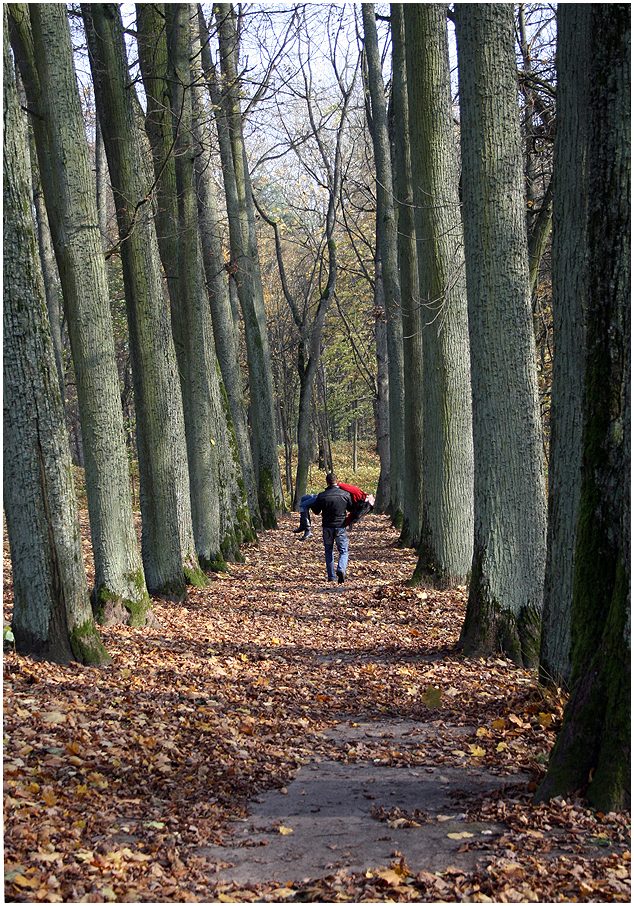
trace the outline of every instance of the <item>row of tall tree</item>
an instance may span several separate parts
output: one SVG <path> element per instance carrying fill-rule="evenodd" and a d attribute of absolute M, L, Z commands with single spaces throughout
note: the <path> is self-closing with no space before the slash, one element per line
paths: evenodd
<path fill-rule="evenodd" d="M 622 804 L 628 794 L 629 730 L 629 610 L 629 574 L 629 148 L 629 14 L 625 7 L 563 5 L 558 9 L 557 81 L 559 108 L 553 180 L 542 203 L 554 205 L 553 288 L 555 318 L 552 441 L 547 500 L 532 307 L 534 250 L 543 243 L 543 220 L 527 221 L 526 159 L 520 120 L 513 6 L 506 4 L 456 4 L 452 13 L 457 39 L 460 134 L 460 160 L 456 141 L 448 56 L 446 8 L 432 4 L 392 5 L 392 104 L 400 125 L 392 159 L 373 7 L 362 6 L 377 187 L 377 241 L 382 263 L 388 338 L 390 413 L 390 511 L 397 520 L 404 513 L 403 540 L 419 547 L 416 578 L 447 586 L 468 582 L 468 607 L 459 645 L 469 655 L 503 652 L 520 664 L 540 667 L 542 680 L 571 688 L 572 698 L 541 796 L 583 788 L 596 805 Z M 402 371 L 392 352 L 405 350 L 407 365 Z M 422 343 L 403 345 L 402 334 L 422 336 Z M 412 469 L 401 465 L 403 436 Z"/>
<path fill-rule="evenodd" d="M 259 528 L 274 527 L 283 502 L 276 426 L 281 423 L 287 451 L 297 442 L 294 502 L 305 492 L 315 436 L 327 437 L 316 398 L 324 392 L 324 339 L 333 305 L 374 401 L 376 441 L 382 464 L 376 503 L 401 529 L 401 542 L 419 550 L 415 581 L 470 586 L 461 646 L 468 655 L 500 651 L 574 693 L 543 796 L 590 782 L 596 802 L 617 802 L 624 789 L 629 598 L 629 355 L 629 21 L 625 5 L 562 5 L 558 12 L 557 73 L 558 113 L 554 166 L 541 172 L 537 147 L 553 138 L 552 88 L 536 70 L 526 9 L 506 4 L 457 4 L 450 14 L 457 41 L 459 110 L 453 102 L 446 5 L 393 3 L 389 10 L 390 63 L 379 39 L 385 20 L 370 3 L 352 11 L 358 39 L 353 40 L 346 9 L 292 10 L 247 105 L 242 49 L 244 10 L 216 3 L 210 15 L 191 4 L 137 4 L 134 27 L 125 27 L 118 4 L 81 5 L 97 114 L 94 181 L 76 76 L 67 11 L 62 4 L 9 4 L 4 11 L 14 58 L 5 39 L 5 395 L 5 504 L 15 579 L 14 632 L 18 648 L 56 659 L 103 660 L 85 588 L 62 412 L 60 331 L 51 288 L 58 272 L 77 388 L 95 572 L 93 603 L 99 619 L 151 620 L 150 594 L 181 598 L 188 583 L 205 583 L 205 571 L 222 567 Z M 121 259 L 134 402 L 142 527 L 140 551 L 136 540 L 106 262 Z M 289 312 L 298 387 L 295 428 L 275 396 L 271 325 L 259 248 L 265 229 L 272 238 L 280 297 Z M 536 285 L 551 220 L 555 351 L 549 468 L 546 476 L 535 335 Z M 375 339 L 371 366 L 359 345 L 339 288 L 350 254 L 373 296 Z M 315 197 L 302 212 L 290 210 L 271 183 L 253 174 L 277 155 L 294 158 L 299 178 L 316 186 Z M 281 142 L 255 160 L 246 133 L 251 108 L 279 92 Z M 104 156 L 116 212 L 117 238 L 103 251 Z M 583 760 L 573 742 L 579 721 L 588 723 Z M 619 752 L 618 780 L 608 781 L 607 761 Z M 134 38 L 139 77 L 131 77 L 128 45 Z M 297 48 L 292 67 L 284 50 L 291 39 Z M 332 89 L 323 90 L 324 68 L 332 74 Z"/>

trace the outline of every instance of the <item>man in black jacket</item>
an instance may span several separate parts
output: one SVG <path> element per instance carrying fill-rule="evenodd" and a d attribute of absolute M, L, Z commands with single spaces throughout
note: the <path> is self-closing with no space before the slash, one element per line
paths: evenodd
<path fill-rule="evenodd" d="M 335 582 L 334 553 L 333 549 L 336 542 L 339 555 L 336 576 L 339 583 L 343 583 L 345 579 L 348 560 L 349 539 L 344 526 L 347 511 L 351 511 L 353 506 L 352 496 L 338 486 L 336 476 L 329 472 L 326 476 L 326 489 L 320 493 L 311 508 L 316 514 L 322 514 L 322 528 L 328 581 Z"/>

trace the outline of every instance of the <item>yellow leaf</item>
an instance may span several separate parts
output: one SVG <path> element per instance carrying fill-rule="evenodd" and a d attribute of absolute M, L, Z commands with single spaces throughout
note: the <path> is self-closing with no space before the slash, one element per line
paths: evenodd
<path fill-rule="evenodd" d="M 507 750 L 508 748 L 508 744 L 504 742 L 499 742 L 496 748 L 496 752 L 501 752 Z"/>
<path fill-rule="evenodd" d="M 401 884 L 403 879 L 397 872 L 391 869 L 387 869 L 376 872 L 376 876 L 387 882 L 390 886 L 396 886 Z"/>
<path fill-rule="evenodd" d="M 441 706 L 442 693 L 441 690 L 435 687 L 430 685 L 425 690 L 421 698 L 423 702 L 427 707 L 433 709 Z"/>
<path fill-rule="evenodd" d="M 480 738 L 486 737 L 490 737 L 491 734 L 488 728 L 483 727 L 479 727 L 476 732 L 476 736 Z"/>
<path fill-rule="evenodd" d="M 84 784 L 80 784 L 75 787 L 75 795 L 79 797 L 83 797 L 88 795 L 89 791 L 88 786 Z"/>
<path fill-rule="evenodd" d="M 94 857 L 93 851 L 83 850 L 76 850 L 73 854 L 75 859 L 82 862 L 92 861 Z"/>
<path fill-rule="evenodd" d="M 89 780 L 91 784 L 95 786 L 99 789 L 106 789 L 109 785 L 107 780 L 104 775 L 99 772 L 90 772 L 87 779 Z"/>
<path fill-rule="evenodd" d="M 451 754 L 452 754 L 458 757 L 466 757 L 467 753 L 461 750 L 452 750 Z"/>
<path fill-rule="evenodd" d="M 491 726 L 496 730 L 502 730 L 506 727 L 506 722 L 502 717 L 497 719 L 493 720 Z"/>
<path fill-rule="evenodd" d="M 538 718 L 540 725 L 544 728 L 548 728 L 552 725 L 553 717 L 552 713 L 539 712 Z"/>
<path fill-rule="evenodd" d="M 54 792 L 51 788 L 47 788 L 43 791 L 42 798 L 46 805 L 50 807 L 56 805 L 57 801 L 57 797 Z"/>
<path fill-rule="evenodd" d="M 21 887 L 26 888 L 35 888 L 39 886 L 40 882 L 38 879 L 32 878 L 28 878 L 21 874 L 18 874 L 12 878 L 13 883 Z"/>
<path fill-rule="evenodd" d="M 459 832 L 449 833 L 448 832 L 447 837 L 451 839 L 457 840 L 469 838 L 474 836 L 474 834 L 466 831 Z"/>
<path fill-rule="evenodd" d="M 282 835 L 289 835 L 294 833 L 294 830 L 292 828 L 282 825 L 281 824 L 278 828 L 278 832 Z"/>
<path fill-rule="evenodd" d="M 270 639 L 272 645 L 278 645 L 282 644 L 282 642 L 280 638 L 276 637 L 272 637 L 271 640 Z"/>
<path fill-rule="evenodd" d="M 470 754 L 474 757 L 481 757 L 486 754 L 486 750 L 479 746 L 472 744 L 469 746 Z"/>

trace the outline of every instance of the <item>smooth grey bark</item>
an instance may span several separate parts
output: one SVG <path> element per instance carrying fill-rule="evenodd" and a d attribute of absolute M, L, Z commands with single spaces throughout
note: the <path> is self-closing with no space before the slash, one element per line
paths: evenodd
<path fill-rule="evenodd" d="M 198 226 L 198 214 L 194 175 L 194 147 L 192 135 L 192 102 L 190 62 L 191 45 L 190 4 L 168 4 L 164 6 L 168 52 L 168 79 L 173 122 L 178 224 L 178 286 L 172 321 L 182 386 L 190 478 L 190 493 L 196 548 L 201 566 L 212 569 L 225 568 L 225 558 L 237 557 L 242 536 L 252 537 L 252 524 L 238 483 L 240 474 L 235 445 L 231 445 L 227 423 L 231 420 L 228 406 L 223 406 L 214 341 L 210 307 L 205 287 Z"/>
<path fill-rule="evenodd" d="M 3 164 L 3 257 L 4 281 L 3 330 L 3 397 L 4 419 L 3 491 L 12 566 L 14 595 L 12 628 L 18 652 L 62 663 L 73 660 L 100 665 L 110 660 L 101 642 L 92 615 L 84 567 L 68 439 L 47 314 L 44 289 L 30 205 L 30 179 L 27 169 L 28 154 L 24 118 L 19 106 L 9 46 L 6 6 L 3 15 L 3 103 L 4 117 Z"/>
<path fill-rule="evenodd" d="M 455 13 L 458 44 L 465 248 L 471 357 L 475 474 L 474 504 L 475 508 L 474 551 L 467 612 L 460 643 L 468 654 L 502 651 L 517 662 L 532 666 L 537 661 L 544 578 L 546 517 L 543 457 L 529 282 L 522 152 L 518 116 L 512 5 L 456 4 Z"/>
<path fill-rule="evenodd" d="M 148 588 L 153 594 L 184 598 L 186 583 L 197 577 L 198 567 L 192 525 L 184 419 L 178 371 L 156 233 L 133 94 L 129 84 L 129 76 L 121 17 L 117 4 L 81 4 L 89 51 L 97 107 L 114 196 L 125 290 L 135 403 L 142 521 L 142 555 Z"/>
<path fill-rule="evenodd" d="M 248 506 L 255 529 L 261 527 L 257 488 L 247 423 L 243 376 L 241 371 L 227 274 L 222 247 L 222 238 L 215 186 L 213 182 L 210 146 L 211 137 L 206 123 L 211 112 L 206 108 L 199 64 L 211 66 L 210 50 L 207 41 L 204 50 L 201 46 L 199 22 L 197 16 L 192 26 L 192 60 L 194 64 L 192 74 L 193 132 L 196 144 L 195 165 L 199 228 L 207 290 L 211 309 L 215 346 L 232 417 Z"/>
<path fill-rule="evenodd" d="M 232 261 L 243 316 L 249 372 L 250 405 L 253 459 L 258 485 L 260 509 L 264 527 L 276 527 L 276 512 L 284 509 L 283 493 L 277 452 L 274 399 L 271 364 L 262 286 L 258 254 L 250 175 L 246 166 L 239 93 L 238 62 L 238 38 L 231 4 L 215 4 L 214 8 L 218 29 L 222 78 L 222 114 L 225 118 L 231 142 L 232 158 L 238 208 L 234 211 L 228 195 L 227 203 L 230 226 L 230 240 Z"/>
<path fill-rule="evenodd" d="M 393 121 L 399 134 L 393 137 L 394 187 L 397 221 L 397 244 L 403 330 L 404 424 L 403 524 L 400 541 L 407 546 L 419 546 L 422 520 L 423 490 L 423 396 L 424 392 L 422 338 L 422 309 L 420 304 L 412 176 L 406 50 L 403 11 L 403 4 L 391 4 L 392 58 L 392 93 Z"/>
<path fill-rule="evenodd" d="M 95 192 L 74 68 L 66 8 L 60 4 L 10 5 L 12 39 L 21 70 L 30 109 L 52 238 L 63 292 L 65 311 L 76 375 L 85 460 L 85 475 L 95 567 L 95 597 L 99 615 L 106 620 L 125 619 L 142 626 L 150 607 L 133 520 L 131 493 L 106 273 L 98 222 Z"/>
<path fill-rule="evenodd" d="M 558 92 L 554 171 L 555 190 L 552 261 L 553 277 L 553 314 L 554 354 L 551 409 L 547 556 L 540 658 L 540 677 L 543 682 L 567 687 L 571 680 L 571 608 L 582 463 L 581 439 L 586 338 L 586 314 L 588 303 L 588 174 L 587 163 L 590 120 L 587 100 L 590 89 L 590 70 L 587 64 L 592 55 L 591 4 L 561 4 L 558 10 L 557 78 Z"/>
<path fill-rule="evenodd" d="M 372 126 L 371 130 L 376 168 L 377 226 L 377 243 L 381 256 L 387 330 L 389 389 L 390 487 L 390 513 L 395 524 L 401 526 L 403 507 L 404 438 L 403 427 L 404 396 L 403 387 L 403 333 L 397 247 L 397 233 L 387 113 L 375 19 L 374 3 L 363 3 L 362 7 L 368 86 L 371 103 Z"/>
<path fill-rule="evenodd" d="M 408 71 L 410 129 L 420 296 L 423 313 L 423 376 L 420 391 L 424 394 L 423 433 L 423 502 L 419 558 L 414 577 L 427 577 L 442 587 L 465 583 L 473 554 L 473 449 L 468 321 L 463 237 L 458 190 L 459 169 L 452 111 L 445 5 L 439 4 L 410 4 L 404 10 Z"/>
<path fill-rule="evenodd" d="M 631 260 L 631 10 L 628 4 L 591 4 L 588 43 L 584 28 L 572 30 L 566 22 L 560 32 L 565 56 L 578 56 L 588 69 L 590 124 L 588 132 L 588 227 L 587 352 L 584 385 L 582 448 L 582 477 L 575 554 L 572 613 L 572 691 L 544 781 L 537 792 L 537 800 L 581 794 L 591 807 L 605 812 L 630 808 L 631 796 Z"/>
<path fill-rule="evenodd" d="M 52 241 L 38 164 L 35 143 L 31 139 L 29 148 L 31 168 L 33 203 L 35 208 L 38 244 L 52 341 L 62 402 L 65 398 L 65 379 L 63 363 L 62 318 L 62 294 Z M 28 131 L 33 140 L 32 130 Z"/>

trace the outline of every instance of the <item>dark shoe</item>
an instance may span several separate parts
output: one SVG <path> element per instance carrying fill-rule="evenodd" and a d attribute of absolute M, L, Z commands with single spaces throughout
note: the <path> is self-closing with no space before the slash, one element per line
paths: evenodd
<path fill-rule="evenodd" d="M 313 533 L 311 532 L 306 532 L 302 538 L 301 540 L 304 541 L 311 539 L 313 537 Z"/>
<path fill-rule="evenodd" d="M 305 530 L 300 527 L 299 527 L 293 530 L 294 535 L 295 534 L 300 533 Z"/>
<path fill-rule="evenodd" d="M 337 569 L 336 574 L 338 583 L 340 584 L 344 583 L 345 579 L 345 572 L 339 569 Z"/>

